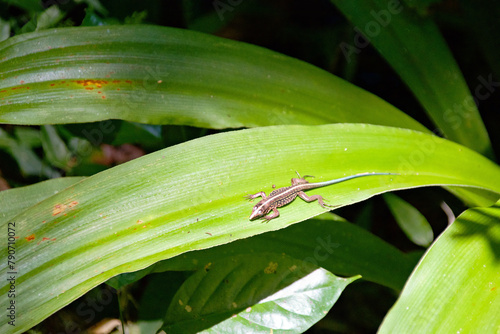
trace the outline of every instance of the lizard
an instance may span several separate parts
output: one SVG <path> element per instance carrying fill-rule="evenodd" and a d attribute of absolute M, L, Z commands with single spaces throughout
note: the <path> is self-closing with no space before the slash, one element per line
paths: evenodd
<path fill-rule="evenodd" d="M 244 197 L 250 200 L 260 197 L 263 199 L 254 206 L 251 214 L 248 220 L 253 220 L 257 218 L 261 218 L 267 222 L 279 216 L 279 211 L 276 209 L 286 205 L 293 201 L 298 196 L 307 202 L 311 202 L 317 200 L 321 207 L 326 208 L 335 206 L 324 203 L 322 196 L 318 195 L 307 196 L 303 191 L 331 185 L 360 177 L 378 175 L 399 175 L 392 173 L 365 173 L 353 175 L 323 182 L 314 183 L 310 183 L 304 178 L 309 177 L 315 177 L 310 175 L 304 175 L 302 178 L 297 171 L 298 178 L 291 178 L 291 186 L 283 187 L 272 191 L 268 196 L 262 191 L 253 195 L 249 194 Z M 267 215 L 270 211 L 274 211 L 271 214 Z"/>

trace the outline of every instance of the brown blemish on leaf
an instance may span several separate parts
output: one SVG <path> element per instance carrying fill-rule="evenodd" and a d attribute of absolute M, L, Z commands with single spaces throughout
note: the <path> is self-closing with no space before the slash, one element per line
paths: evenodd
<path fill-rule="evenodd" d="M 25 238 L 28 242 L 33 241 L 35 238 L 35 234 L 32 234 L 26 237 Z"/>
<path fill-rule="evenodd" d="M 98 80 L 89 79 L 85 80 L 79 80 L 73 81 L 84 86 L 91 86 L 89 85 L 96 86 L 97 88 L 101 88 L 104 85 L 108 84 L 108 81 L 104 80 Z"/>
<path fill-rule="evenodd" d="M 68 204 L 67 205 L 62 203 L 60 204 L 56 204 L 53 209 L 53 216 L 63 213 L 67 208 L 72 208 L 78 204 L 80 202 L 76 201 L 73 201 Z M 66 215 L 66 214 L 67 213 L 63 214 Z"/>
<path fill-rule="evenodd" d="M 56 204 L 54 207 L 53 212 L 53 216 L 54 216 L 61 213 L 65 210 L 67 206 L 64 204 Z"/>
<path fill-rule="evenodd" d="M 264 269 L 264 273 L 269 274 L 276 273 L 276 270 L 278 266 L 278 263 L 274 262 L 270 262 L 266 268 Z"/>

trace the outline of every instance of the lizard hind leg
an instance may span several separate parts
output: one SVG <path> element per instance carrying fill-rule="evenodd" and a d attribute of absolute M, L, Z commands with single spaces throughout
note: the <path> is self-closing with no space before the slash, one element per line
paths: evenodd
<path fill-rule="evenodd" d="M 314 176 L 310 175 L 304 175 L 302 178 L 298 172 L 297 170 L 296 173 L 300 179 L 306 179 L 304 178 L 309 177 L 314 178 Z"/>
<path fill-rule="evenodd" d="M 304 175 L 302 178 L 298 172 L 297 170 L 296 172 L 299 178 L 292 178 L 291 181 L 292 186 L 296 185 L 310 183 L 304 178 L 308 177 L 310 177 L 314 178 L 314 176 L 310 175 Z"/>
<path fill-rule="evenodd" d="M 335 207 L 335 205 L 332 205 L 324 203 L 323 198 L 323 197 L 319 195 L 315 195 L 309 196 L 303 192 L 302 191 L 298 193 L 298 196 L 302 199 L 307 202 L 311 202 L 317 200 L 318 200 L 318 203 L 324 208 Z"/>

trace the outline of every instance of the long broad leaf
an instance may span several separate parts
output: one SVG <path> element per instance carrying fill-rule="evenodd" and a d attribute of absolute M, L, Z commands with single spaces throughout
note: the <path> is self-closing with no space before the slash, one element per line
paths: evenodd
<path fill-rule="evenodd" d="M 500 168 L 479 154 L 455 143 L 416 131 L 359 124 L 339 124 L 319 126 L 279 126 L 237 131 L 205 137 L 159 151 L 89 177 L 30 208 L 8 221 L 2 220 L 3 229 L 14 222 L 16 287 L 18 305 L 29 305 L 29 311 L 23 307 L 17 314 L 18 325 L 13 330 L 6 318 L 0 319 L 0 330 L 20 332 L 29 328 L 98 284 L 118 274 L 144 268 L 160 260 L 169 258 L 187 251 L 211 247 L 272 230 L 276 230 L 326 211 L 317 204 L 298 201 L 281 210 L 281 216 L 267 224 L 247 219 L 253 205 L 242 199 L 245 194 L 271 190 L 272 183 L 280 187 L 289 184 L 289 177 L 296 171 L 315 175 L 319 181 L 365 172 L 395 172 L 401 175 L 368 176 L 309 192 L 321 193 L 330 204 L 341 206 L 357 202 L 386 191 L 432 185 L 450 185 L 474 187 L 500 193 Z M 0 289 L 0 304 L 7 305 L 9 285 L 5 280 Z M 6 258 L 0 264 L 2 276 L 8 271 Z M 5 250 L 8 241 L 5 237 L 0 243 Z"/>
<path fill-rule="evenodd" d="M 266 333 L 276 331 L 280 333 L 302 333 L 326 315 L 347 285 L 359 277 L 347 278 L 339 278 L 324 269 L 316 267 L 312 264 L 277 253 L 257 253 L 228 257 L 211 263 L 188 278 L 171 301 L 162 329 L 167 333 L 177 333 L 181 334 L 198 333 L 203 330 L 208 333 Z"/>
<path fill-rule="evenodd" d="M 390 64 L 410 88 L 425 109 L 428 115 L 446 137 L 488 156 L 493 154 L 488 134 L 475 104 L 484 94 L 472 96 L 460 70 L 437 27 L 429 17 L 423 17 L 404 4 L 398 1 L 376 0 L 361 0 L 353 1 L 331 0 L 356 27 L 356 36 L 354 40 L 345 42 L 341 46 L 348 61 L 352 56 L 361 52 L 368 45 L 360 42 L 359 33 L 363 34 L 368 40 Z M 476 84 L 485 86 L 490 79 L 483 78 Z"/>
<path fill-rule="evenodd" d="M 409 128 L 421 131 L 429 131 L 423 126 L 381 99 L 307 63 L 258 47 L 191 31 L 153 26 L 103 26 L 57 29 L 16 36 L 0 43 L 0 122 L 14 124 L 47 124 L 89 122 L 113 118 L 152 124 L 180 124 L 211 128 L 242 127 L 285 124 L 321 124 L 339 122 L 360 122 Z"/>
<path fill-rule="evenodd" d="M 379 332 L 384 333 L 497 333 L 500 327 L 500 299 L 499 295 L 500 283 L 500 201 L 491 207 L 470 209 L 461 215 L 457 219 L 438 239 L 428 250 L 408 282 L 399 299 L 384 321 Z"/>
<path fill-rule="evenodd" d="M 338 217 L 329 213 L 279 231 L 275 231 L 240 240 L 227 244 L 200 251 L 192 251 L 167 260 L 161 261 L 143 270 L 131 273 L 122 274 L 105 282 L 118 289 L 139 279 L 150 273 L 169 271 L 190 271 L 199 270 L 209 263 L 221 258 L 239 255 L 271 252 L 286 255 L 321 267 L 335 274 L 346 276 L 360 275 L 366 280 L 378 283 L 396 290 L 402 290 L 405 282 L 416 264 L 417 259 L 413 256 L 404 253 L 365 230 Z"/>

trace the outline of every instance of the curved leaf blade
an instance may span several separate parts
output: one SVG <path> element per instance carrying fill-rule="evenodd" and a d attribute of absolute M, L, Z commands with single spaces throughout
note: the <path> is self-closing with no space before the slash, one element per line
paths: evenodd
<path fill-rule="evenodd" d="M 362 122 L 408 128 L 429 132 L 422 125 L 381 99 L 307 63 L 259 47 L 186 30 L 151 26 L 127 26 L 82 27 L 48 30 L 13 37 L 0 44 L 0 122 L 12 124 L 48 124 L 90 122 L 113 118 L 152 124 L 179 124 L 211 128 L 244 127 L 283 124 L 321 124 L 339 122 Z"/>
<path fill-rule="evenodd" d="M 427 247 L 432 243 L 434 236 L 432 228 L 426 218 L 414 207 L 399 197 L 392 194 L 388 193 L 383 195 L 385 201 L 398 224 L 403 231 L 412 242 L 420 246 Z"/>
<path fill-rule="evenodd" d="M 477 151 L 487 156 L 494 156 L 488 134 L 477 108 L 476 103 L 482 96 L 472 96 L 459 68 L 436 25 L 429 17 L 422 17 L 406 5 L 400 2 L 380 0 L 343 1 L 337 0 L 331 0 L 354 25 L 362 32 L 378 51 L 389 63 L 408 86 L 424 108 L 427 114 L 447 138 Z M 353 54 L 363 51 L 355 42 L 343 44 L 342 48 L 348 60 Z M 482 84 L 481 79 L 478 85 Z"/>
<path fill-rule="evenodd" d="M 282 210 L 282 215 L 268 224 L 248 220 L 252 205 L 242 199 L 245 194 L 266 190 L 274 183 L 279 187 L 289 185 L 283 174 L 287 171 L 293 176 L 295 170 L 316 175 L 319 181 L 365 172 L 397 172 L 402 175 L 364 177 L 309 192 L 321 193 L 330 204 L 341 206 L 357 202 L 386 191 L 432 185 L 450 185 L 474 187 L 500 193 L 500 168 L 484 157 L 458 144 L 416 131 L 359 124 L 335 124 L 320 126 L 279 126 L 237 131 L 208 136 L 159 151 L 96 174 L 35 205 L 12 219 L 16 224 L 16 254 L 18 275 L 19 304 L 31 306 L 29 312 L 19 314 L 17 331 L 25 330 L 100 283 L 118 274 L 142 269 L 156 262 L 192 250 L 207 248 L 273 230 L 278 230 L 326 211 L 318 205 L 297 201 Z M 7 303 L 8 284 L 4 282 L 0 289 L 0 304 Z M 10 330 L 4 319 L 0 319 L 0 330 Z M 6 260 L 0 263 L 2 273 L 6 272 Z M 0 245 L 5 248 L 7 240 L 2 239 Z M 2 226 L 6 227 L 9 221 L 2 220 Z"/>
<path fill-rule="evenodd" d="M 380 329 L 379 333 L 395 333 L 400 332 L 411 333 L 468 332 L 493 333 L 500 328 L 500 300 L 499 296 L 500 276 L 500 201 L 493 206 L 470 209 L 463 213 L 438 239 L 429 249 L 410 278 L 399 299 L 384 321 Z"/>
<path fill-rule="evenodd" d="M 197 333 L 202 330 L 209 333 L 222 333 L 235 332 L 240 333 L 259 332 L 302 333 L 326 315 L 347 285 L 359 277 L 346 279 L 337 277 L 324 269 L 317 268 L 309 263 L 274 253 L 257 253 L 228 257 L 212 263 L 206 263 L 205 268 L 189 277 L 174 297 L 167 312 L 163 329 L 167 333 Z"/>
<path fill-rule="evenodd" d="M 199 251 L 188 252 L 167 260 L 161 261 L 143 270 L 131 273 L 124 273 L 105 282 L 116 289 L 136 281 L 148 274 L 169 271 L 192 271 L 202 269 L 206 263 L 213 262 L 217 259 L 225 257 L 269 252 L 286 255 L 321 267 L 337 275 L 348 276 L 361 275 L 366 280 L 378 283 L 396 290 L 401 290 L 416 264 L 417 259 L 404 253 L 365 230 L 344 220 L 338 216 L 328 213 L 302 223 L 293 225 L 285 229 L 266 233 L 235 241 L 231 243 Z"/>

